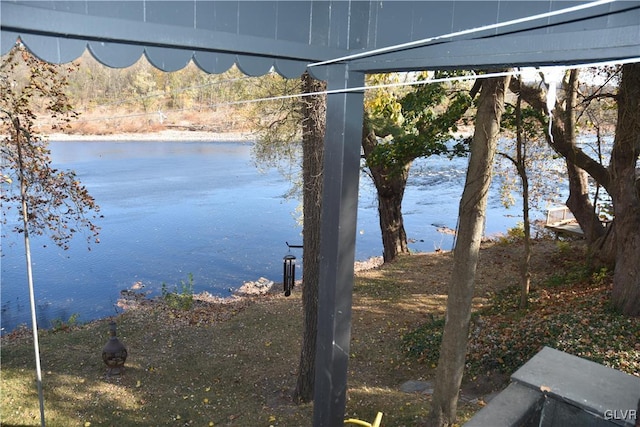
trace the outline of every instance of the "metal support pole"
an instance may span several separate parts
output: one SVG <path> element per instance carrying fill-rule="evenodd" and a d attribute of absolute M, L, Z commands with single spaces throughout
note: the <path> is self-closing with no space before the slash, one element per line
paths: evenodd
<path fill-rule="evenodd" d="M 327 96 L 327 124 L 325 136 L 324 179 L 321 220 L 320 259 L 318 308 L 318 331 L 317 335 L 314 401 L 314 427 L 343 425 L 346 400 L 347 374 L 350 340 L 352 293 L 353 285 L 360 163 L 364 92 L 332 93 Z M 365 74 L 349 72 L 348 66 L 340 64 L 329 66 L 327 72 L 328 90 L 355 87 L 363 87 Z"/>

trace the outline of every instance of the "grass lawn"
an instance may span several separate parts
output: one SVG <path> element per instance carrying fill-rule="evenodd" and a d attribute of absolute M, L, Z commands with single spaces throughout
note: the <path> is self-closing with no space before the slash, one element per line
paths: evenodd
<path fill-rule="evenodd" d="M 300 291 L 298 287 L 288 299 L 278 293 L 244 298 L 233 303 L 195 299 L 188 311 L 161 302 L 140 304 L 117 317 L 118 335 L 130 351 L 124 376 L 107 379 L 100 353 L 108 338 L 108 319 L 67 327 L 63 322 L 54 330 L 40 332 L 40 338 L 46 418 L 48 426 L 224 426 L 311 426 L 313 404 L 295 405 L 290 401 L 298 364 L 302 322 Z M 580 265 L 583 249 L 580 243 L 558 245 L 553 241 L 538 241 L 533 248 L 533 288 L 529 309 L 517 309 L 518 266 L 520 249 L 518 243 L 485 243 L 480 257 L 466 377 L 462 392 L 475 398 L 459 406 L 460 424 L 484 405 L 483 396 L 505 385 L 509 375 L 545 344 L 640 376 L 640 319 L 623 317 L 613 312 L 607 303 L 612 280 L 606 272 L 592 272 Z M 399 391 L 405 381 L 433 379 L 452 257 L 449 252 L 405 256 L 381 268 L 358 272 L 354 291 L 352 336 L 346 416 L 372 421 L 378 411 L 384 412 L 383 426 L 413 426 L 429 412 L 429 395 Z M 2 338 L 0 421 L 2 425 L 40 425 L 31 334 L 19 330 Z"/>

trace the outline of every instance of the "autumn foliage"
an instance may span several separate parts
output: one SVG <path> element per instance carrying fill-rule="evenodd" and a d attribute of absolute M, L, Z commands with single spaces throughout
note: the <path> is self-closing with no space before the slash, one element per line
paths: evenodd
<path fill-rule="evenodd" d="M 46 63 L 34 57 L 22 47 L 18 46 L 9 53 L 0 66 L 0 124 L 2 169 L 0 182 L 4 185 L 0 197 L 4 223 L 17 224 L 12 230 L 20 233 L 24 232 L 24 224 L 28 222 L 30 234 L 49 235 L 56 244 L 66 249 L 73 234 L 83 228 L 89 231 L 88 241 L 97 240 L 99 229 L 92 222 L 98 214 L 99 207 L 72 171 L 62 171 L 53 167 L 47 140 L 37 133 L 35 126 L 36 118 L 49 117 L 53 129 L 63 129 L 77 116 L 69 102 L 65 92 L 68 81 L 68 74 L 74 72 L 74 66 L 62 67 Z M 27 217 L 25 222 L 25 209 L 18 208 L 24 201 L 26 205 Z M 11 218 L 12 214 L 17 214 L 18 222 Z"/>

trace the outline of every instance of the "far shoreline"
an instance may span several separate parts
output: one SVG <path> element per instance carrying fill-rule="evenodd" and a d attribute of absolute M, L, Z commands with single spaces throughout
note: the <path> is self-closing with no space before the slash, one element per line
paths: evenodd
<path fill-rule="evenodd" d="M 251 143 L 255 141 L 255 135 L 248 132 L 226 132 L 222 133 L 199 131 L 173 130 L 164 130 L 156 132 L 126 133 L 100 134 L 89 134 L 43 133 L 50 142 L 98 142 L 102 141 L 115 142 L 167 142 L 171 141 L 176 142 L 236 142 Z"/>

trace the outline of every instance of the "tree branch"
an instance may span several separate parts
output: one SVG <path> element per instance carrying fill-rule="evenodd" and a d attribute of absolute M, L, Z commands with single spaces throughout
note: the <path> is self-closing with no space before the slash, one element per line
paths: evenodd
<path fill-rule="evenodd" d="M 565 131 L 562 127 L 563 122 L 561 118 L 564 113 L 562 108 L 558 107 L 553 111 L 554 119 L 552 123 L 552 129 L 553 139 L 547 138 L 548 141 L 552 148 L 570 162 L 584 170 L 611 194 L 611 177 L 608 169 L 585 153 L 582 149 L 573 145 L 564 136 Z M 511 79 L 510 86 L 511 91 L 520 95 L 524 101 L 536 110 L 548 113 L 546 106 L 546 101 L 540 88 L 529 86 L 525 84 L 521 84 L 517 79 Z M 541 118 L 541 125 L 546 126 L 547 124 Z"/>

